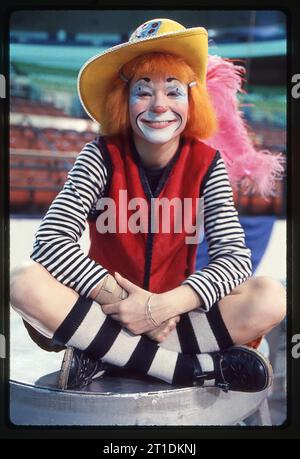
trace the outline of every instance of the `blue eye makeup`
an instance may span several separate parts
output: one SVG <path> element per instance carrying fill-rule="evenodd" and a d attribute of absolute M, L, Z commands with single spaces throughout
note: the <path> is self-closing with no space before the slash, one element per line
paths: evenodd
<path fill-rule="evenodd" d="M 178 86 L 173 86 L 169 88 L 167 88 L 167 93 L 169 96 L 178 97 L 186 97 L 187 95 L 186 91 L 182 88 Z"/>
<path fill-rule="evenodd" d="M 171 98 L 185 100 L 187 97 L 187 91 L 185 87 L 179 83 L 167 81 L 164 91 L 167 96 Z M 131 99 L 137 99 L 146 97 L 147 98 L 153 96 L 155 92 L 155 88 L 153 88 L 146 84 L 139 82 L 137 82 L 135 86 L 133 86 L 131 93 Z"/>
<path fill-rule="evenodd" d="M 151 90 L 147 87 L 141 85 L 137 85 L 139 86 L 134 87 L 132 93 L 133 96 L 141 97 L 146 96 L 151 96 L 152 94 Z"/>

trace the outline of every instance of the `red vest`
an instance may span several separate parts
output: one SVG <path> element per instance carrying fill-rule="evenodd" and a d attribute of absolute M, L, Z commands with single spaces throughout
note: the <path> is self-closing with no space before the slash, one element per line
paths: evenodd
<path fill-rule="evenodd" d="M 116 208 L 116 232 L 99 233 L 97 226 L 97 220 L 89 220 L 91 243 L 89 256 L 104 267 L 112 274 L 116 271 L 136 284 L 152 292 L 159 293 L 169 290 L 178 286 L 195 270 L 197 243 L 187 244 L 186 237 L 191 236 L 191 231 L 184 226 L 184 205 L 178 207 L 176 212 L 170 212 L 170 217 L 166 221 L 170 226 L 170 232 L 164 232 L 161 221 L 162 213 L 156 213 L 154 218 L 157 223 L 160 219 L 159 232 L 154 232 L 150 225 L 153 220 L 150 203 L 153 198 L 141 160 L 131 140 L 118 137 L 100 137 L 98 141 L 100 150 L 103 154 L 110 172 L 109 185 L 106 190 L 105 197 L 113 198 Z M 154 198 L 179 198 L 181 203 L 185 203 L 184 199 L 188 198 L 191 211 L 188 215 L 188 223 L 196 225 L 196 218 L 197 206 L 207 177 L 216 155 L 216 151 L 197 140 L 183 139 L 178 150 L 164 171 L 157 187 Z M 130 220 L 136 220 L 137 209 L 144 209 L 138 213 L 143 216 L 138 222 L 148 223 L 148 228 L 144 227 L 146 232 L 139 232 L 135 234 L 131 231 L 126 231 L 126 227 Z M 128 204 L 132 198 L 141 198 L 147 206 L 137 207 L 132 201 L 132 210 L 128 210 Z M 174 231 L 175 215 L 182 223 L 182 229 L 179 233 Z"/>

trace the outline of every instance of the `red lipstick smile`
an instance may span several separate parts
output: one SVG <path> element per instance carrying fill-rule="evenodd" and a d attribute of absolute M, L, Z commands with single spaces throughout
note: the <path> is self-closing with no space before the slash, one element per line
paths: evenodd
<path fill-rule="evenodd" d="M 178 120 L 174 120 L 152 121 L 144 119 L 141 120 L 141 121 L 146 124 L 150 127 L 154 129 L 162 129 L 169 126 L 177 121 Z"/>

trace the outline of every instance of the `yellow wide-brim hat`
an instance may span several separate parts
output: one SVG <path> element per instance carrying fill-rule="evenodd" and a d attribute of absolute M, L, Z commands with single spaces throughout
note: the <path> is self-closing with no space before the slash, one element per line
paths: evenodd
<path fill-rule="evenodd" d="M 156 52 L 173 54 L 183 58 L 195 72 L 201 83 L 205 84 L 208 53 L 208 35 L 206 29 L 202 27 L 191 28 L 187 29 L 179 23 L 169 19 L 160 19 L 149 20 L 137 28 L 132 34 L 128 42 L 110 48 L 88 60 L 81 69 L 78 78 L 78 91 L 81 102 L 85 110 L 90 117 L 101 125 L 104 118 L 104 110 L 105 98 L 111 88 L 112 81 L 119 75 L 122 67 L 131 60 L 139 56 L 149 53 Z"/>

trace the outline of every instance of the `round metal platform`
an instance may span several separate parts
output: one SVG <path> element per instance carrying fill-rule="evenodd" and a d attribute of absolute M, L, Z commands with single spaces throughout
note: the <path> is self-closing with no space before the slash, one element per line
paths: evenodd
<path fill-rule="evenodd" d="M 117 372 L 99 379 L 82 390 L 70 391 L 61 391 L 56 388 L 57 377 L 63 354 L 47 353 L 36 346 L 30 339 L 17 315 L 12 313 L 12 327 L 10 389 L 10 421 L 17 425 L 84 425 L 97 426 L 126 425 L 130 426 L 137 425 L 145 426 L 156 425 L 176 426 L 191 425 L 234 425 L 256 412 L 260 413 L 258 424 L 271 425 L 266 403 L 267 391 L 252 394 L 233 392 L 226 393 L 215 388 L 188 387 L 172 386 L 152 378 L 141 378 L 132 373 Z"/>

